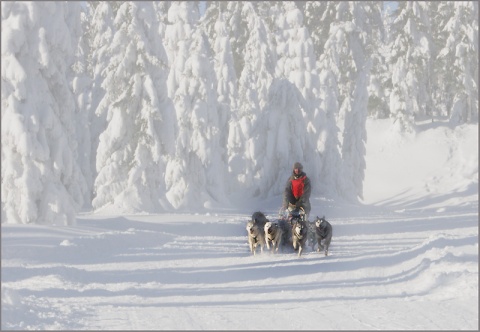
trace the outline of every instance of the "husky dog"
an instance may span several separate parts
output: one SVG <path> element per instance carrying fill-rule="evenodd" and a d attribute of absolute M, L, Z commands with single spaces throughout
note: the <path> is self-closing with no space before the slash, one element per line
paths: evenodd
<path fill-rule="evenodd" d="M 263 230 L 265 224 L 269 221 L 266 217 L 262 212 L 257 211 L 252 214 L 252 221 L 258 223 Z"/>
<path fill-rule="evenodd" d="M 292 229 L 292 241 L 294 250 L 297 250 L 297 246 L 298 248 L 298 257 L 300 257 L 304 248 L 306 244 L 308 233 L 308 227 L 305 221 L 301 219 L 296 219 L 293 224 Z"/>
<path fill-rule="evenodd" d="M 283 230 L 281 226 L 280 226 L 278 222 L 272 222 L 268 221 L 265 225 L 264 227 L 265 235 L 265 239 L 267 248 L 270 249 L 270 242 L 272 245 L 272 253 L 278 253 L 280 245 L 281 245 L 283 236 Z"/>
<path fill-rule="evenodd" d="M 333 233 L 333 229 L 331 224 L 324 217 L 320 218 L 317 215 L 315 223 L 315 235 L 318 245 L 317 251 L 320 252 L 325 249 L 325 256 L 328 256 L 328 251 L 331 241 Z"/>
<path fill-rule="evenodd" d="M 264 227 L 268 220 L 262 212 L 255 212 L 252 216 L 251 220 L 247 222 L 246 229 L 247 230 L 248 242 L 251 253 L 256 254 L 256 250 L 257 246 L 261 246 L 259 247 L 262 254 L 265 243 L 265 238 Z"/>

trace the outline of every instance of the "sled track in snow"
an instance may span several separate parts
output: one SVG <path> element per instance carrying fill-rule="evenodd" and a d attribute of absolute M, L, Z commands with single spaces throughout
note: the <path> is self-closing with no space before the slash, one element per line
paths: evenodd
<path fill-rule="evenodd" d="M 476 293 L 476 289 L 456 287 L 458 283 L 467 285 L 478 284 L 478 235 L 477 214 L 446 215 L 433 218 L 410 215 L 344 219 L 329 219 L 335 229 L 328 257 L 307 247 L 300 258 L 292 247 L 277 255 L 266 251 L 253 256 L 248 249 L 244 218 L 212 218 L 204 221 L 157 222 L 154 216 L 139 218 L 84 219 L 73 228 L 56 230 L 36 239 L 19 226 L 3 228 L 2 254 L 16 259 L 2 260 L 2 315 L 9 321 L 31 322 L 29 326 L 5 326 L 5 328 L 66 329 L 104 328 L 119 329 L 132 325 L 146 329 L 156 327 L 148 324 L 159 319 L 157 310 L 186 310 L 190 308 L 233 308 L 237 311 L 246 311 L 253 306 L 293 309 L 326 307 L 330 310 L 349 310 L 346 304 L 358 301 L 404 301 L 437 293 L 454 298 Z M 94 321 L 97 315 L 112 316 L 111 325 L 98 325 Z M 353 310 L 350 318 L 356 325 L 361 318 Z M 150 320 L 140 321 L 150 310 L 155 312 Z M 35 232 L 39 235 L 45 228 L 35 225 Z M 329 327 L 338 326 L 331 321 Z M 374 322 L 364 321 L 365 326 Z M 457 223 L 452 227 L 452 218 Z"/>

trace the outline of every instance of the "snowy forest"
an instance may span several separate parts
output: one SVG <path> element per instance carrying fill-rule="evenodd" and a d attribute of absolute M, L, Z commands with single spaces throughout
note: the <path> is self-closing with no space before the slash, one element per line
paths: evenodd
<path fill-rule="evenodd" d="M 78 212 L 114 210 L 118 213 L 161 213 L 167 211 L 197 211 L 215 206 L 234 206 L 237 198 L 263 199 L 281 194 L 294 162 L 300 161 L 314 185 L 313 193 L 330 199 L 357 202 L 362 200 L 367 134 L 366 118 L 391 119 L 392 129 L 402 135 L 411 135 L 421 130 L 420 121 L 446 121 L 452 126 L 478 122 L 478 1 L 399 1 L 393 10 L 388 10 L 383 1 L 114 1 L 30 1 L 1 1 L 1 181 L 2 223 L 74 224 Z"/>

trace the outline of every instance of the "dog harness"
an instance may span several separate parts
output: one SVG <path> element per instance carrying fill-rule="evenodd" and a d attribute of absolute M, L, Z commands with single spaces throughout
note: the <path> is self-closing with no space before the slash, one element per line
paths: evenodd
<path fill-rule="evenodd" d="M 268 239 L 268 240 L 273 241 L 274 239 L 274 238 L 276 231 L 274 234 L 273 230 L 278 231 L 278 224 L 274 223 L 268 231 L 266 235 Z"/>
<path fill-rule="evenodd" d="M 295 198 L 297 199 L 301 197 L 303 195 L 304 191 L 304 181 L 306 177 L 307 176 L 303 176 L 296 179 L 295 178 L 291 180 L 292 186 L 292 192 Z"/>
<path fill-rule="evenodd" d="M 303 229 L 305 228 L 303 227 L 302 227 L 300 232 L 302 233 L 298 234 L 296 231 L 296 227 L 297 228 L 295 225 L 298 223 L 294 224 L 294 234 L 298 239 L 302 239 L 304 235 Z"/>

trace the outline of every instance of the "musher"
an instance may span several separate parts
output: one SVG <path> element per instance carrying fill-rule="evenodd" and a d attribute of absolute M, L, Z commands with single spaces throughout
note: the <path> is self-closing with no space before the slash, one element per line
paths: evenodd
<path fill-rule="evenodd" d="M 311 189 L 310 180 L 303 171 L 303 165 L 299 162 L 295 162 L 293 166 L 293 170 L 292 174 L 287 181 L 284 193 L 282 210 L 283 208 L 284 212 L 287 208 L 290 211 L 301 208 L 305 211 L 306 220 L 307 220 L 311 209 L 310 200 Z"/>

